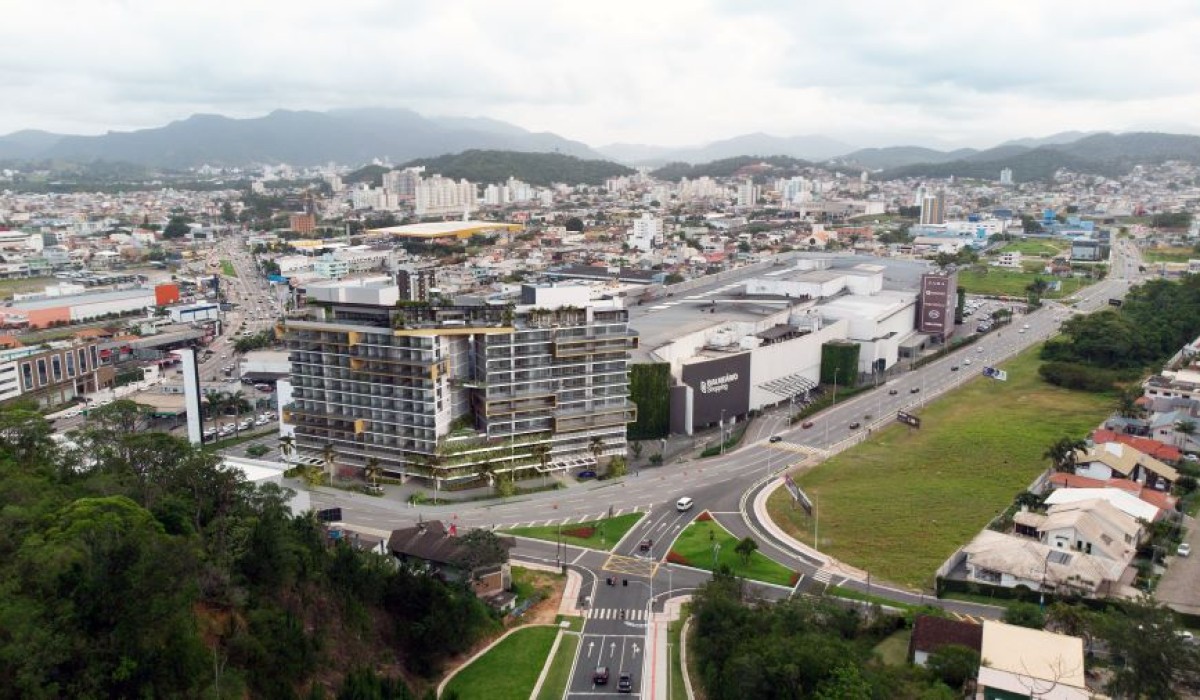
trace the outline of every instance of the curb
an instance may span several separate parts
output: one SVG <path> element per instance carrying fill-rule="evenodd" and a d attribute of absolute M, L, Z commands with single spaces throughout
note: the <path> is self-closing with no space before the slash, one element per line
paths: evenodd
<path fill-rule="evenodd" d="M 682 677 L 683 677 L 686 695 L 689 700 L 691 700 L 695 697 L 691 682 L 687 664 L 687 640 L 693 618 L 694 617 L 690 616 L 684 621 L 681 631 L 679 643 L 679 657 Z"/>
<path fill-rule="evenodd" d="M 564 634 L 564 629 L 560 627 L 541 671 L 530 696 L 531 699 L 538 697 L 544 684 L 545 679 L 554 660 Z"/>

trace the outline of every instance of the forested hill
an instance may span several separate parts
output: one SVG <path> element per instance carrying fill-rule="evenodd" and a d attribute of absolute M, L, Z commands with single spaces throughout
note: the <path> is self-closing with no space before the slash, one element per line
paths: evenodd
<path fill-rule="evenodd" d="M 545 186 L 555 183 L 601 185 L 608 178 L 635 174 L 633 169 L 610 161 L 600 160 L 588 160 L 556 153 L 541 153 L 489 150 L 468 150 L 460 153 L 418 159 L 405 163 L 403 167 L 424 166 L 426 175 L 438 174 L 455 179 L 464 178 L 476 183 L 503 183 L 511 176 L 532 185 Z"/>
<path fill-rule="evenodd" d="M 407 681 L 428 688 L 447 656 L 464 652 L 499 625 L 489 610 L 466 588 L 395 567 L 382 557 L 343 545 L 329 546 L 312 515 L 293 517 L 285 506 L 287 493 L 274 484 L 255 488 L 237 472 L 221 467 L 217 458 L 165 433 L 147 431 L 141 409 L 128 400 L 93 410 L 74 447 L 62 448 L 50 439 L 50 427 L 32 407 L 7 407 L 0 410 L 0 699 L 101 698 L 413 698 Z"/>
<path fill-rule="evenodd" d="M 772 156 L 740 156 L 696 164 L 681 162 L 670 163 L 651 172 L 654 177 L 664 180 L 673 181 L 685 177 L 691 179 L 702 177 L 731 177 L 747 167 L 765 165 L 776 176 L 794 174 L 806 168 L 814 167 L 812 162 L 784 155 Z"/>

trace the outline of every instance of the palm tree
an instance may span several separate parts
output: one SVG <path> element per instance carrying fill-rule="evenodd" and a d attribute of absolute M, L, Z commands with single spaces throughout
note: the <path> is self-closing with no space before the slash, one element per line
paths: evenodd
<path fill-rule="evenodd" d="M 373 456 L 367 459 L 364 469 L 364 476 L 371 481 L 373 486 L 378 486 L 378 479 L 382 472 L 379 460 Z"/>
<path fill-rule="evenodd" d="M 1197 431 L 1197 422 L 1188 418 L 1175 422 L 1174 429 L 1177 435 L 1177 442 L 1181 443 L 1177 446 L 1184 448 L 1190 441 L 1191 436 L 1195 435 Z M 1179 439 L 1179 436 L 1183 436 L 1183 439 Z"/>
<path fill-rule="evenodd" d="M 334 482 L 335 466 L 335 460 L 336 454 L 333 445 L 330 443 L 326 443 L 323 448 L 322 453 L 323 461 L 330 478 L 330 485 L 332 486 Z"/>
<path fill-rule="evenodd" d="M 295 444 L 294 437 L 289 435 L 279 438 L 279 446 L 280 452 L 284 459 L 285 463 L 289 462 L 289 459 L 294 450 Z"/>
<path fill-rule="evenodd" d="M 495 467 L 490 461 L 486 459 L 476 465 L 476 472 L 479 477 L 486 480 L 489 486 L 494 486 L 496 481 L 495 474 Z"/>
<path fill-rule="evenodd" d="M 240 436 L 240 416 L 249 408 L 249 403 L 243 391 L 239 390 L 226 395 L 226 408 L 233 408 L 234 414 L 235 436 Z"/>
<path fill-rule="evenodd" d="M 1145 414 L 1145 408 L 1137 402 L 1143 397 L 1141 386 L 1134 386 L 1121 391 L 1118 396 L 1118 400 L 1117 411 L 1120 416 L 1128 418 L 1142 418 Z"/>
<path fill-rule="evenodd" d="M 543 483 L 545 484 L 547 474 L 546 467 L 550 452 L 550 447 L 544 443 L 538 443 L 532 447 L 531 451 L 533 455 L 538 461 L 540 465 L 540 470 L 543 476 Z"/>
<path fill-rule="evenodd" d="M 219 431 L 220 425 L 220 418 L 225 408 L 225 393 L 217 390 L 207 390 L 204 394 L 204 398 L 208 408 L 209 416 Z"/>
<path fill-rule="evenodd" d="M 604 449 L 604 444 L 602 439 L 598 436 L 594 436 L 591 440 L 589 445 L 589 449 L 592 453 L 598 467 L 600 457 Z"/>
<path fill-rule="evenodd" d="M 1086 449 L 1086 442 L 1081 439 L 1073 439 L 1069 437 L 1062 437 L 1048 447 L 1042 456 L 1051 460 L 1056 471 L 1068 473 L 1073 473 L 1077 462 L 1077 452 Z"/>

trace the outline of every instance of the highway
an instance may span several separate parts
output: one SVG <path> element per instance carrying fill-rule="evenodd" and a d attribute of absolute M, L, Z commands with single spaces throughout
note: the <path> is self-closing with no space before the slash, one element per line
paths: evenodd
<path fill-rule="evenodd" d="M 583 645 L 572 675 L 569 697 L 583 698 L 597 692 L 591 677 L 597 664 L 610 666 L 612 685 L 622 669 L 645 669 L 645 610 L 659 609 L 666 598 L 689 590 L 708 578 L 706 573 L 662 563 L 674 539 L 696 514 L 705 510 L 737 537 L 754 536 L 762 553 L 800 572 L 799 590 L 822 588 L 831 583 L 862 589 L 864 584 L 835 579 L 818 561 L 777 541 L 750 508 L 754 496 L 782 471 L 807 460 L 815 462 L 866 440 L 873 430 L 893 422 L 897 410 L 918 412 L 925 403 L 969 380 L 979 379 L 983 367 L 996 365 L 1057 333 L 1059 325 L 1074 313 L 1103 309 L 1111 298 L 1122 298 L 1138 275 L 1138 255 L 1132 245 L 1122 239 L 1114 247 L 1109 277 L 1061 303 L 1052 301 L 1032 313 L 1015 315 L 1012 323 L 943 358 L 897 376 L 876 389 L 839 402 L 812 419 L 812 427 L 788 426 L 786 407 L 756 419 L 741 446 L 725 455 L 638 471 L 625 478 L 497 501 L 414 507 L 364 495 L 321 488 L 312 493 L 314 508 L 342 507 L 344 522 L 384 531 L 429 519 L 443 519 L 466 527 L 565 524 L 601 518 L 637 510 L 647 514 L 609 554 L 571 548 L 567 557 L 553 544 L 520 539 L 513 557 L 543 563 L 561 561 L 583 573 L 591 611 L 585 624 Z M 875 584 L 871 593 L 907 603 L 931 603 L 969 614 L 995 616 L 995 608 L 956 601 L 933 601 L 920 594 Z M 790 590 L 756 584 L 755 591 L 767 599 L 790 595 Z M 695 498 L 695 508 L 679 514 L 673 505 L 681 495 Z M 646 538 L 654 538 L 653 552 L 637 553 L 637 543 Z M 608 575 L 629 580 L 629 585 L 605 586 Z M 641 679 L 634 673 L 635 690 Z"/>

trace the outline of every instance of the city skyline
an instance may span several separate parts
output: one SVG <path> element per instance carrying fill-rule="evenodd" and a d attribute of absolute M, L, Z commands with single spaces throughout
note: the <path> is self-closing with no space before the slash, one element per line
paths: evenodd
<path fill-rule="evenodd" d="M 1188 39 L 1200 23 L 1200 6 L 1161 0 L 1131 6 L 1077 2 L 1037 4 L 913 2 L 899 6 L 878 2 L 816 7 L 773 2 L 678 4 L 607 3 L 602 6 L 532 2 L 516 7 L 467 2 L 398 8 L 384 3 L 212 3 L 183 9 L 136 1 L 87 3 L 70 1 L 7 8 L 0 34 L 0 78 L 10 105 L 0 116 L 0 135 L 29 128 L 79 135 L 149 128 L 201 112 L 251 118 L 278 108 L 319 110 L 370 106 L 407 107 L 426 115 L 485 116 L 602 147 L 616 142 L 688 147 L 757 131 L 779 136 L 822 135 L 859 147 L 903 144 L 986 147 L 1014 138 L 1046 136 L 1063 130 L 1200 132 L 1192 116 L 1200 105 L 1200 90 L 1185 78 L 1200 56 Z"/>

